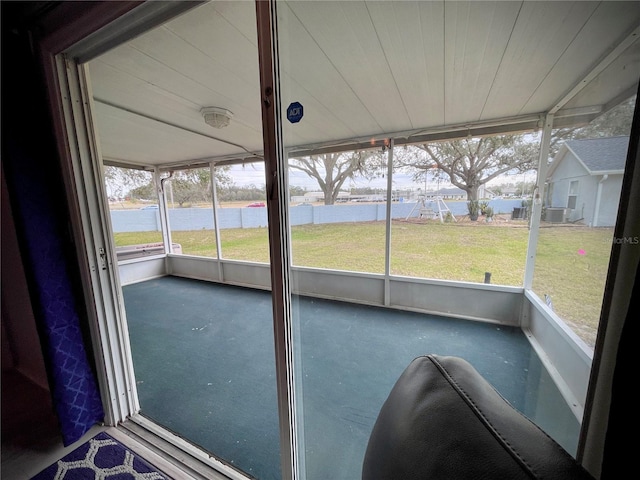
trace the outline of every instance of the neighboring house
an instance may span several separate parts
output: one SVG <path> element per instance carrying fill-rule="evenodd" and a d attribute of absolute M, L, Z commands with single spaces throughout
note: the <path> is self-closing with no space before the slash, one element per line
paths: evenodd
<path fill-rule="evenodd" d="M 439 196 L 443 199 L 448 200 L 467 200 L 467 192 L 460 188 L 456 187 L 451 187 L 449 188 L 441 188 L 437 190 L 427 192 L 427 198 L 434 198 Z M 478 190 L 478 199 L 490 199 L 495 197 L 495 193 L 491 190 L 487 189 L 485 185 L 481 185 Z"/>
<path fill-rule="evenodd" d="M 291 196 L 291 203 L 311 203 L 324 202 L 325 196 L 324 192 L 320 191 L 314 192 L 305 192 L 305 194 L 300 196 Z M 350 192 L 338 191 L 337 202 L 346 202 L 353 197 L 348 193 Z"/>
<path fill-rule="evenodd" d="M 307 203 L 324 202 L 324 192 L 319 191 L 317 192 L 305 192 L 304 195 L 298 196 L 291 196 L 291 203 Z"/>
<path fill-rule="evenodd" d="M 516 187 L 504 186 L 506 187 L 501 187 L 501 192 L 503 197 L 513 197 L 517 196 L 519 189 Z"/>
<path fill-rule="evenodd" d="M 467 198 L 467 193 L 463 190 L 459 188 L 455 187 L 449 188 L 443 188 L 433 191 L 427 192 L 427 198 L 434 198 L 439 196 L 443 199 L 448 200 L 463 200 Z"/>
<path fill-rule="evenodd" d="M 488 189 L 486 185 L 484 184 L 479 187 L 478 192 L 478 198 L 481 199 L 492 199 L 496 197 L 496 193 L 492 190 Z"/>
<path fill-rule="evenodd" d="M 325 200 L 324 199 L 324 194 L 323 196 L 319 198 L 318 196 L 306 194 L 305 195 L 297 196 L 292 196 L 290 200 L 292 204 L 303 203 L 311 203 L 321 201 Z"/>
<path fill-rule="evenodd" d="M 591 226 L 615 226 L 629 139 L 626 135 L 616 137 L 573 140 L 565 141 L 552 161 L 547 177 L 548 186 L 546 202 L 547 206 L 546 220 L 575 222 Z"/>

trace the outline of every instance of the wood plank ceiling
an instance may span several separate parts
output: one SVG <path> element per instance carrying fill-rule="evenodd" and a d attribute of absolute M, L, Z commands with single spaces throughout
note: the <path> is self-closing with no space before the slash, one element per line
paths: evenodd
<path fill-rule="evenodd" d="M 409 143 L 448 131 L 473 132 L 530 128 L 547 112 L 554 112 L 562 123 L 587 118 L 577 114 L 595 115 L 635 93 L 640 75 L 640 2 L 552 1 L 348 1 L 290 1 L 279 4 L 279 36 L 284 106 L 295 100 L 304 104 L 304 118 L 296 125 L 284 120 L 286 145 L 300 149 L 338 145 L 354 146 L 373 138 L 396 137 L 398 143 Z M 218 160 L 257 158 L 262 148 L 260 104 L 254 3 L 249 1 L 217 1 L 204 4 L 88 62 L 104 161 L 151 166 Z M 204 123 L 200 109 L 209 106 L 223 107 L 234 113 L 229 127 L 215 130 Z"/>

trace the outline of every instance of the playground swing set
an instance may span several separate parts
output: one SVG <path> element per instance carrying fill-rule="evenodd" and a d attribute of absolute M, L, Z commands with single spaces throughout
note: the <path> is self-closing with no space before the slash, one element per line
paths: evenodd
<path fill-rule="evenodd" d="M 414 213 L 419 208 L 419 218 L 434 219 L 439 219 L 443 224 L 446 217 L 450 217 L 453 221 L 457 221 L 455 217 L 440 195 L 433 200 L 427 200 L 425 196 L 421 195 L 418 201 L 406 218 L 407 221 Z"/>

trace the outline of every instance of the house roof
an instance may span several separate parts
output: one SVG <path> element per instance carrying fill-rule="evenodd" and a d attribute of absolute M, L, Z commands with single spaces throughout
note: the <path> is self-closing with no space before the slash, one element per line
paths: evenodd
<path fill-rule="evenodd" d="M 615 174 L 622 174 L 624 171 L 629 140 L 629 136 L 619 136 L 614 137 L 570 140 L 565 142 L 559 150 L 547 175 L 549 178 L 566 157 L 569 152 L 573 154 L 587 171 L 590 175 Z"/>
<path fill-rule="evenodd" d="M 305 108 L 302 120 L 292 125 L 284 119 L 285 143 L 292 155 L 356 149 L 393 137 L 397 145 L 472 135 L 533 130 L 541 125 L 546 113 L 554 113 L 554 126 L 582 124 L 634 95 L 640 74 L 640 12 L 637 1 L 578 2 L 478 1 L 344 1 L 283 1 L 278 4 L 280 59 L 283 107 L 298 100 Z M 73 53 L 88 64 L 102 155 L 106 163 L 168 168 L 172 165 L 259 159 L 263 148 L 255 9 L 253 1 L 207 1 L 150 31 L 126 37 L 106 36 L 116 46 L 100 54 Z M 229 126 L 214 130 L 202 120 L 202 107 L 218 106 L 234 113 Z M 143 2 L 139 8 L 149 8 L 170 2 Z"/>
<path fill-rule="evenodd" d="M 617 136 L 619 137 L 599 138 L 576 140 L 571 140 L 566 142 L 567 146 L 582 162 L 591 174 L 602 172 L 611 172 L 618 171 L 623 174 L 629 142 L 629 136 Z"/>
<path fill-rule="evenodd" d="M 465 191 L 457 187 L 450 187 L 448 188 L 443 188 L 433 191 L 428 191 L 427 194 L 430 195 L 451 195 L 456 196 L 460 195 L 463 196 L 467 194 Z"/>

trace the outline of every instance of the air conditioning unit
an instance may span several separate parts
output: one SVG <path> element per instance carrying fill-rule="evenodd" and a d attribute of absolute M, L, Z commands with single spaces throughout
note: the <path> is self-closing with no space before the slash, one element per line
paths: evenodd
<path fill-rule="evenodd" d="M 564 223 L 568 213 L 566 208 L 556 207 L 547 207 L 545 214 L 545 221 L 551 223 Z"/>

